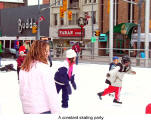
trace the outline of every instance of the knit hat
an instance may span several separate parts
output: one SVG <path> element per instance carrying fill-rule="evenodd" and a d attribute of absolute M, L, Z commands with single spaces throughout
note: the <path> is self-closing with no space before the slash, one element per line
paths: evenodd
<path fill-rule="evenodd" d="M 118 59 L 119 59 L 116 55 L 115 57 L 114 55 L 113 60 Z"/>
<path fill-rule="evenodd" d="M 77 56 L 74 50 L 70 49 L 66 51 L 66 58 L 72 58 Z"/>

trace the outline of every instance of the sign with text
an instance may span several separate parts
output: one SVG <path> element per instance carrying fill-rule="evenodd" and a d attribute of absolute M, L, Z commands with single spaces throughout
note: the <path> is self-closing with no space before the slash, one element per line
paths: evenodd
<path fill-rule="evenodd" d="M 58 36 L 61 37 L 82 37 L 80 36 L 84 37 L 85 35 L 85 29 L 82 29 L 82 33 L 81 34 L 81 29 L 77 28 L 73 29 L 59 29 L 58 32 Z"/>

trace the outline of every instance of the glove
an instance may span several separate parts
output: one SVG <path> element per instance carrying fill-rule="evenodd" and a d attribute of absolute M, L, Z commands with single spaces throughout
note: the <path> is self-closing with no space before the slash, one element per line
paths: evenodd
<path fill-rule="evenodd" d="M 72 75 L 71 80 L 70 78 L 72 86 L 76 91 L 77 86 L 76 88 L 76 82 L 75 84 L 74 77 L 76 75 Z"/>
<path fill-rule="evenodd" d="M 111 74 L 107 73 L 106 77 L 110 77 L 110 75 Z"/>
<path fill-rule="evenodd" d="M 105 83 L 111 85 L 111 83 L 107 78 L 105 82 Z"/>
<path fill-rule="evenodd" d="M 73 94 L 72 93 L 70 85 L 66 85 L 67 90 L 69 95 Z"/>
<path fill-rule="evenodd" d="M 76 90 L 77 89 L 75 81 L 73 81 L 75 80 L 71 81 L 72 87 Z"/>

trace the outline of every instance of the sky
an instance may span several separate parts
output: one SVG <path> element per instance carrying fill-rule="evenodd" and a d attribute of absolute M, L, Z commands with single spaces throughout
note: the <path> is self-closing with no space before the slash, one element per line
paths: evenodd
<path fill-rule="evenodd" d="M 38 5 L 38 0 L 28 0 L 28 5 Z M 40 0 L 40 5 L 42 2 L 42 0 Z"/>
<path fill-rule="evenodd" d="M 113 97 L 107 95 L 102 97 L 101 101 L 97 95 L 97 93 L 103 91 L 109 85 L 105 84 L 106 74 L 108 71 L 108 65 L 93 64 L 83 63 L 79 63 L 76 70 L 75 81 L 77 85 L 77 90 L 72 89 L 72 95 L 69 96 L 69 108 L 65 109 L 61 109 L 61 117 L 65 117 L 74 116 L 79 118 L 78 120 L 150 120 L 151 116 L 145 115 L 145 108 L 148 103 L 151 103 L 151 92 L 150 87 L 151 83 L 150 79 L 150 74 L 151 68 L 146 68 L 132 67 L 136 71 L 136 75 L 125 75 L 123 81 L 122 89 L 120 99 L 123 103 L 122 105 L 118 105 L 113 103 Z M 39 118 L 27 119 L 30 120 L 42 120 L 41 117 L 43 116 L 35 116 L 31 115 L 27 116 L 23 115 L 21 103 L 19 96 L 19 87 L 17 77 L 17 73 L 13 71 L 9 72 L 0 72 L 0 120 L 4 120 L 3 116 L 7 118 L 5 120 L 19 120 L 27 120 L 26 117 L 37 117 Z M 58 68 L 65 64 L 61 61 L 53 61 L 53 66 L 52 64 L 51 70 L 54 75 Z M 16 60 L 6 60 L 2 59 L 2 64 L 3 66 L 7 64 L 13 64 L 16 69 Z M 49 118 L 44 120 L 64 120 L 62 119 L 58 119 L 58 116 L 49 115 L 51 116 L 44 116 Z M 80 119 L 81 115 L 87 117 L 87 119 Z M 60 102 L 61 104 L 61 91 L 59 94 Z M 96 117 L 99 119 L 93 119 Z M 105 119 L 101 119 L 102 116 Z M 21 118 L 18 117 L 23 117 Z"/>

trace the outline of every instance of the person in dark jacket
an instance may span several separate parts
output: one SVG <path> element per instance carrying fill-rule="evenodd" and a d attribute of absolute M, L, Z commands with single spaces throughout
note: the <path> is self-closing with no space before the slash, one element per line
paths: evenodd
<path fill-rule="evenodd" d="M 19 36 L 16 36 L 16 40 L 14 42 L 14 48 L 16 51 L 16 58 L 17 58 L 19 54 L 18 49 L 19 51 Z"/>
<path fill-rule="evenodd" d="M 109 67 L 109 71 L 115 68 L 119 62 L 119 58 L 116 56 L 113 57 L 113 62 L 110 63 Z M 105 83 L 111 85 L 110 81 L 107 79 L 106 79 Z"/>
<path fill-rule="evenodd" d="M 77 88 L 76 85 L 75 81 L 74 80 L 75 74 L 74 70 L 75 66 L 74 67 L 76 56 L 76 54 L 74 50 L 70 49 L 68 51 L 67 49 L 66 55 L 67 61 L 66 61 L 64 66 L 59 68 L 57 72 L 55 73 L 55 77 L 54 77 L 56 85 L 57 90 L 58 94 L 62 89 L 62 107 L 64 108 L 68 108 L 68 105 L 69 95 L 71 95 L 72 91 L 71 92 L 70 82 L 72 86 L 75 90 Z"/>
<path fill-rule="evenodd" d="M 79 47 L 79 42 L 76 42 L 72 47 L 72 51 L 73 49 L 76 53 L 77 54 L 76 59 L 76 63 L 78 66 L 78 60 L 79 54 L 81 50 L 80 45 Z"/>

